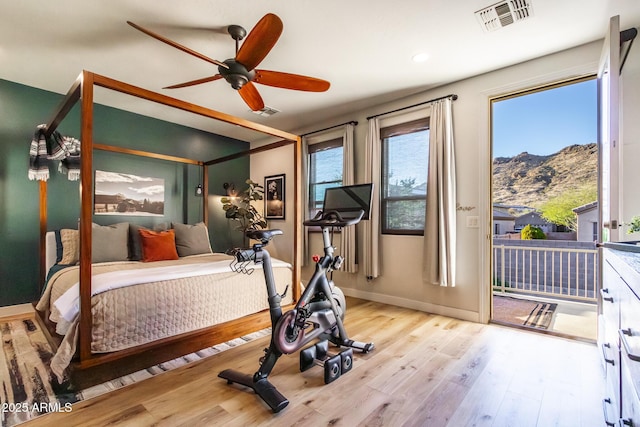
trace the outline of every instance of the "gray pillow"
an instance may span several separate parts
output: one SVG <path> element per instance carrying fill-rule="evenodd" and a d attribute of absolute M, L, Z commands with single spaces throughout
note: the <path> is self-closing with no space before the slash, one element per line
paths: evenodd
<path fill-rule="evenodd" d="M 124 261 L 128 260 L 128 245 L 129 223 L 125 222 L 106 226 L 102 226 L 92 223 L 92 262 L 95 263 L 115 261 Z"/>
<path fill-rule="evenodd" d="M 213 253 L 210 245 L 208 231 L 206 225 L 202 222 L 192 225 L 176 223 L 171 224 L 175 231 L 176 248 L 179 256 L 181 257 L 200 254 Z"/>

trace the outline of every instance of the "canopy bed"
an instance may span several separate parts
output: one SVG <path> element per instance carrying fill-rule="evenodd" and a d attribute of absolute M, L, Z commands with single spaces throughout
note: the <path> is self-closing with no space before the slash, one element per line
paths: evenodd
<path fill-rule="evenodd" d="M 203 299 L 223 298 L 216 304 L 232 308 L 232 312 L 221 316 L 212 315 L 207 318 L 210 307 L 197 307 L 199 321 L 187 329 L 174 328 L 151 338 L 133 339 L 121 345 L 110 343 L 97 344 L 96 327 L 106 317 L 114 317 L 108 312 L 96 313 L 103 304 L 94 290 L 99 276 L 107 275 L 110 287 L 114 280 L 108 274 L 118 274 L 117 270 L 129 268 L 129 264 L 142 264 L 143 276 L 160 270 L 155 263 L 132 262 L 95 264 L 96 246 L 92 244 L 92 238 L 103 231 L 93 223 L 93 150 L 104 150 L 171 161 L 196 164 L 203 169 L 203 226 L 208 224 L 209 167 L 224 161 L 258 152 L 294 144 L 294 227 L 292 263 L 288 268 L 288 279 L 291 289 L 288 302 L 294 303 L 300 298 L 300 262 L 299 247 L 302 216 L 299 204 L 300 152 L 301 140 L 299 136 L 179 100 L 87 71 L 83 71 L 71 88 L 47 124 L 45 134 L 53 133 L 76 103 L 80 100 L 80 139 L 82 146 L 80 161 L 80 213 L 77 233 L 79 245 L 77 265 L 74 270 L 55 274 L 68 276 L 62 290 L 46 289 L 44 293 L 62 293 L 77 283 L 77 307 L 75 336 L 62 338 L 55 331 L 62 332 L 66 329 L 52 323 L 51 317 L 59 322 L 63 318 L 72 323 L 73 317 L 62 313 L 49 301 L 39 304 L 38 319 L 48 330 L 55 345 L 62 347 L 65 340 L 74 340 L 75 346 L 70 347 L 75 355 L 72 372 L 74 381 L 86 384 L 112 377 L 201 349 L 269 326 L 268 304 L 265 297 L 262 307 L 255 303 L 247 307 L 237 307 L 237 300 L 238 278 L 253 281 L 244 291 L 251 293 L 255 286 L 264 286 L 262 275 L 258 273 L 249 279 L 243 274 L 226 283 L 227 292 L 208 296 Z M 206 162 L 99 144 L 93 142 L 93 106 L 95 85 L 100 87 L 212 119 L 239 126 L 281 139 L 277 142 L 254 149 Z M 40 271 L 43 284 L 51 264 L 51 255 L 47 255 L 47 239 L 52 243 L 52 233 L 47 230 L 47 181 L 40 181 Z M 210 253 L 210 246 L 208 251 L 201 251 L 176 261 L 159 261 L 159 265 L 179 264 L 170 268 L 188 270 L 193 277 L 195 265 L 203 265 L 212 257 L 224 264 L 228 264 L 230 258 Z M 160 276 L 150 281 L 156 291 L 159 286 L 177 287 L 185 285 L 182 277 L 176 277 L 166 285 Z M 205 271 L 194 275 L 207 280 L 217 273 L 224 274 L 227 281 L 234 272 Z M 120 295 L 113 298 L 112 304 L 118 305 L 118 301 L 127 300 L 133 297 Z M 161 321 L 164 313 L 152 313 L 151 323 Z M 148 311 L 160 303 L 155 300 L 144 309 Z M 130 322 L 121 318 L 117 323 L 124 324 L 125 330 Z M 197 305 L 198 295 L 186 304 Z M 134 287 L 144 290 L 149 283 Z M 184 225 L 176 224 L 176 233 Z"/>

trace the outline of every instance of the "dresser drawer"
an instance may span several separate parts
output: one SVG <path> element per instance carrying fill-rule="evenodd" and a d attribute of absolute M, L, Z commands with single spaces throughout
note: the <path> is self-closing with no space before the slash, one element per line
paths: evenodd
<path fill-rule="evenodd" d="M 601 290 L 602 306 L 602 313 L 598 319 L 598 346 L 601 353 L 601 361 L 608 381 L 611 381 L 611 375 L 620 376 L 614 372 L 619 369 L 620 357 L 619 352 L 620 306 L 620 296 L 624 289 L 627 288 L 626 284 L 611 265 L 607 262 L 603 263 L 604 282 Z M 616 384 L 615 390 L 619 388 L 619 380 L 615 380 Z"/>
<path fill-rule="evenodd" d="M 602 303 L 602 313 L 599 318 L 599 331 L 598 340 L 602 353 L 603 365 L 605 369 L 607 387 L 603 406 L 607 425 L 619 427 L 630 426 L 640 427 L 640 261 L 639 254 L 629 254 L 623 251 L 604 249 L 604 253 L 602 290 L 600 294 Z M 614 335 L 612 335 L 612 326 L 618 324 Z"/>
<path fill-rule="evenodd" d="M 631 361 L 623 348 L 622 352 L 621 371 L 622 393 L 621 418 L 620 426 L 625 426 L 640 427 L 640 400 L 637 391 L 637 384 L 638 380 L 637 375 L 638 371 L 636 366 L 636 373 L 632 372 L 634 369 L 634 364 L 640 365 L 640 362 Z"/>
<path fill-rule="evenodd" d="M 611 365 L 607 365 L 606 370 L 606 377 L 603 406 L 604 418 L 608 423 L 615 422 L 620 418 L 621 408 L 621 394 L 619 370 L 619 360 L 618 363 L 615 367 Z"/>
<path fill-rule="evenodd" d="M 603 263 L 603 283 L 600 292 L 602 303 L 602 319 L 598 320 L 603 320 L 602 324 L 606 329 L 604 332 L 608 334 L 608 339 L 613 339 L 617 345 L 618 343 L 617 331 L 620 321 L 620 305 L 621 293 L 628 288 L 626 283 L 608 261 Z M 611 327 L 616 330 L 612 334 Z"/>
<path fill-rule="evenodd" d="M 627 383 L 623 389 L 623 393 L 632 393 L 636 397 L 640 395 L 640 300 L 634 292 L 628 287 L 620 293 L 620 304 L 621 316 L 619 333 L 621 352 L 621 363 L 628 374 Z M 640 424 L 640 418 L 636 421 Z M 627 399 L 626 395 L 623 399 Z"/>
<path fill-rule="evenodd" d="M 600 353 L 601 366 L 607 379 L 608 379 L 612 371 L 614 372 L 619 369 L 620 363 L 619 330 L 618 325 L 609 324 L 604 320 L 604 316 L 601 314 L 598 318 L 598 338 L 597 343 Z"/>

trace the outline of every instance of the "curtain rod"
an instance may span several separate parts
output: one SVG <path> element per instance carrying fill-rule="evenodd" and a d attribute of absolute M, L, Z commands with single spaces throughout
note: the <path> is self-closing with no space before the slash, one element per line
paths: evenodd
<path fill-rule="evenodd" d="M 318 130 L 310 132 L 300 135 L 302 137 L 328 130 L 345 125 L 350 124 L 355 125 L 353 126 L 358 125 L 358 121 L 352 121 L 354 120 L 340 124 L 332 126 Z"/>
<path fill-rule="evenodd" d="M 440 100 L 448 98 L 452 98 L 453 101 L 457 100 L 458 96 L 455 94 L 450 94 L 448 95 L 436 98 L 426 101 L 400 108 L 390 111 L 383 113 L 381 113 L 367 117 L 367 120 L 378 117 L 384 115 L 400 111 L 411 108 L 430 103 Z"/>

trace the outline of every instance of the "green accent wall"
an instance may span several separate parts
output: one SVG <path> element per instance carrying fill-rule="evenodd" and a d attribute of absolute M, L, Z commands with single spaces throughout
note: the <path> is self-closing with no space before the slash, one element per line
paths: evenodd
<path fill-rule="evenodd" d="M 29 146 L 37 125 L 48 121 L 63 98 L 62 95 L 0 79 L 0 211 L 0 306 L 4 306 L 35 301 L 39 296 L 39 211 L 38 182 L 28 180 Z M 93 217 L 96 223 L 107 224 L 126 221 L 146 226 L 173 222 L 194 223 L 202 220 L 203 203 L 208 202 L 210 211 L 209 230 L 212 246 L 215 251 L 222 251 L 242 243 L 242 238 L 231 231 L 222 211 L 218 196 L 210 196 L 208 201 L 195 195 L 195 187 L 202 179 L 202 169 L 197 166 L 125 154 L 94 150 L 94 169 L 163 178 L 165 186 L 165 209 L 163 217 L 149 217 L 102 215 Z M 94 108 L 94 142 L 203 161 L 207 161 L 249 149 L 249 143 L 109 107 L 96 104 Z M 76 228 L 79 216 L 79 182 L 68 181 L 66 175 L 58 174 L 56 161 L 49 165 L 51 177 L 48 182 L 48 229 Z M 222 195 L 224 182 L 243 183 L 249 175 L 249 157 L 245 157 L 209 167 L 209 193 Z M 57 129 L 63 135 L 80 138 L 80 111 L 77 105 Z"/>

